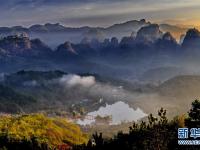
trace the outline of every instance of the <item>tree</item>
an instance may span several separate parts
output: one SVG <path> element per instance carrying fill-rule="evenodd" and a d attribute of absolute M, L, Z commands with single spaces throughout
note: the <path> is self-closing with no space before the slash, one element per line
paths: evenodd
<path fill-rule="evenodd" d="M 188 113 L 188 117 L 189 118 L 185 119 L 185 125 L 190 128 L 195 127 L 195 128 L 199 128 L 200 126 L 200 101 L 198 100 L 194 100 L 196 101 L 192 102 L 192 107 Z"/>
<path fill-rule="evenodd" d="M 180 150 L 199 150 L 199 147 L 191 146 L 182 146 L 178 145 L 178 138 L 177 134 L 178 128 L 184 127 L 184 117 L 186 116 L 181 116 L 181 119 L 177 117 L 172 120 L 168 120 L 166 116 L 167 116 L 167 112 L 165 109 L 161 108 L 158 112 L 157 118 L 151 114 L 148 117 L 148 122 L 134 123 L 129 129 L 129 133 L 127 133 L 119 132 L 114 138 L 110 139 L 104 139 L 102 138 L 102 134 L 97 134 L 97 133 L 93 135 L 93 139 L 95 140 L 96 145 L 92 146 L 91 141 L 86 145 L 80 146 L 73 150 L 109 150 L 113 149 L 114 150 L 118 149 L 123 150 Z M 188 117 L 187 119 L 189 124 L 191 125 L 191 123 L 195 123 L 195 127 L 200 126 L 200 101 L 196 100 L 192 103 L 192 107 L 191 109 L 188 113 Z"/>

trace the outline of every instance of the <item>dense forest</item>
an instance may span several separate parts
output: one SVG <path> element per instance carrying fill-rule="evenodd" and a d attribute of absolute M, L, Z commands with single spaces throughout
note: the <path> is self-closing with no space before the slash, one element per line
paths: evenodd
<path fill-rule="evenodd" d="M 167 111 L 162 108 L 158 111 L 158 116 L 154 116 L 150 114 L 147 122 L 135 123 L 129 128 L 129 133 L 124 133 L 121 131 L 115 136 L 111 139 L 104 139 L 102 133 L 97 133 L 93 134 L 89 141 L 87 135 L 81 132 L 80 128 L 76 125 L 70 122 L 65 119 L 59 118 L 53 118 L 45 116 L 41 114 L 17 115 L 1 115 L 0 120 L 0 150 L 57 150 L 61 149 L 88 150 L 109 150 L 113 149 L 128 150 L 177 150 L 191 150 L 195 150 L 200 148 L 196 146 L 178 146 L 178 128 L 186 127 L 191 128 L 198 128 L 200 125 L 200 100 L 196 100 L 192 103 L 192 107 L 186 115 L 178 116 L 171 120 L 167 120 Z"/>
<path fill-rule="evenodd" d="M 2 115 L 0 118 L 0 149 L 3 150 L 49 150 L 58 149 L 59 146 L 64 144 L 69 146 L 69 147 L 73 145 L 79 145 L 87 142 L 89 140 L 88 139 L 87 135 L 83 134 L 78 126 L 70 122 L 65 119 L 59 118 L 53 118 L 47 117 L 41 114 L 32 114 L 28 115 L 18 115 L 14 116 L 8 115 Z"/>

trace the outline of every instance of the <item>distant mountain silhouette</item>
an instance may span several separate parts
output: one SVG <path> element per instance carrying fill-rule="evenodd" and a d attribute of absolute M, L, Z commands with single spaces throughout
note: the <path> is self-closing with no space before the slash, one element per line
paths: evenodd
<path fill-rule="evenodd" d="M 187 44 L 190 47 L 194 47 L 194 46 L 198 47 L 199 41 L 198 43 L 199 37 L 199 32 L 196 30 L 192 29 L 188 30 L 188 31 L 183 42 L 181 46 L 172 35 L 170 32 L 163 33 L 160 29 L 159 25 L 155 24 L 151 24 L 144 27 L 143 27 L 136 33 L 136 37 L 132 36 L 127 36 L 123 37 L 120 42 L 116 37 L 115 37 L 102 41 L 95 38 L 89 40 L 86 38 L 80 43 L 82 44 L 72 44 L 66 43 L 59 46 L 55 52 L 59 52 L 62 48 L 66 52 L 71 53 L 71 55 L 75 55 L 79 56 L 81 55 L 86 56 L 95 54 L 96 57 L 99 53 L 101 56 L 108 53 L 122 56 L 122 53 L 127 55 L 131 53 L 131 54 L 142 53 L 145 55 L 145 53 L 149 53 L 151 55 L 160 55 L 164 55 L 162 54 L 176 56 L 180 54 L 182 50 L 181 49 L 181 48 L 185 49 Z"/>
<path fill-rule="evenodd" d="M 188 30 L 186 34 L 182 44 L 184 48 L 192 48 L 190 47 L 195 48 L 199 48 L 200 46 L 200 32 L 196 29 L 192 29 Z"/>
<path fill-rule="evenodd" d="M 151 24 L 143 20 L 135 21 L 124 23 L 130 25 L 136 24 L 145 26 L 140 28 L 138 32 L 136 32 L 136 37 L 132 36 L 123 37 L 120 43 L 116 36 L 108 40 L 103 38 L 101 33 L 101 29 L 91 29 L 84 34 L 87 35 L 83 41 L 79 44 L 73 44 L 70 42 L 66 42 L 57 47 L 55 52 L 62 53 L 69 53 L 78 55 L 88 53 L 91 51 L 88 49 L 98 49 L 100 50 L 108 48 L 110 49 L 115 48 L 134 47 L 136 50 L 138 42 L 141 45 L 149 43 L 150 45 L 154 44 L 158 49 L 175 48 L 179 45 L 178 44 L 173 36 L 169 32 L 163 33 L 160 29 L 159 25 L 155 24 Z M 29 36 L 10 36 L 3 38 L 0 42 L 1 53 L 5 55 L 7 51 L 12 54 L 16 53 L 20 53 L 25 54 L 29 49 L 31 55 L 41 54 L 43 52 L 47 52 L 51 53 L 52 50 L 38 39 L 34 40 L 30 40 Z M 43 26 L 37 25 L 30 27 L 31 30 L 38 31 L 53 31 L 57 32 L 62 31 L 66 29 L 65 27 L 59 24 L 46 24 Z M 185 47 L 189 41 L 195 42 L 196 38 L 198 41 L 198 31 L 190 30 L 187 33 L 183 42 L 183 47 Z M 118 28 L 124 25 L 123 24 L 112 26 L 112 30 L 115 26 Z M 25 35 L 27 34 L 22 34 Z M 100 51 L 95 51 L 98 52 Z"/>
<path fill-rule="evenodd" d="M 135 32 L 137 32 L 140 28 L 148 25 L 152 23 L 146 21 L 145 19 L 140 19 L 142 20 L 137 21 L 139 20 L 132 20 L 125 22 L 117 24 L 111 25 L 111 26 L 104 29 L 104 31 L 109 38 L 112 37 L 116 37 L 120 39 L 124 36 L 128 36 Z"/>
<path fill-rule="evenodd" d="M 78 71 L 86 69 L 91 69 L 88 71 L 94 72 L 105 71 L 108 73 L 113 69 L 108 65 L 113 64 L 121 65 L 122 68 L 127 64 L 137 70 L 138 73 L 146 71 L 150 69 L 157 68 L 167 65 L 182 64 L 182 61 L 187 62 L 189 55 L 192 59 L 195 55 L 197 59 L 200 55 L 198 51 L 200 37 L 199 31 L 195 29 L 188 30 L 182 44 L 178 43 L 171 33 L 161 31 L 159 25 L 155 24 L 150 24 L 142 27 L 133 35 L 125 36 L 120 39 L 116 37 L 106 38 L 102 40 L 96 38 L 92 38 L 92 36 L 102 32 L 101 29 L 94 29 L 84 33 L 91 35 L 90 39 L 86 38 L 77 44 L 67 40 L 61 44 L 57 45 L 55 49 L 50 48 L 39 39 L 32 39 L 26 34 L 12 36 L 8 36 L 0 39 L 0 59 L 2 70 L 6 69 L 12 70 L 13 67 L 23 69 L 32 67 L 35 68 L 40 68 L 49 69 L 58 67 L 62 69 L 66 68 Z M 58 32 L 57 25 L 62 31 L 64 27 L 58 24 L 46 24 L 45 27 Z M 51 38 L 57 40 L 57 36 Z M 102 69 L 97 70 L 97 66 Z M 125 73 L 126 69 L 122 69 Z M 104 69 L 111 68 L 108 70 Z M 145 20 L 139 22 L 144 22 Z"/>
<path fill-rule="evenodd" d="M 24 32 L 30 35 L 31 38 L 39 38 L 50 46 L 54 48 L 58 45 L 58 44 L 66 42 L 64 41 L 69 41 L 73 43 L 78 43 L 84 39 L 85 38 L 89 39 L 90 40 L 94 38 L 95 38 L 102 41 L 106 38 L 109 38 L 116 37 L 120 39 L 125 36 L 135 36 L 136 32 L 142 28 L 149 25 L 152 24 L 144 19 L 140 19 L 142 20 L 133 20 L 117 24 L 112 25 L 108 27 L 91 27 L 87 26 L 81 27 L 67 27 L 58 23 L 53 24 L 51 23 L 47 23 L 43 25 L 37 24 L 33 25 L 30 27 L 15 26 L 13 27 L 0 27 L 0 35 L 5 36 L 12 35 L 18 33 L 22 33 Z M 162 24 L 158 26 L 160 26 L 160 30 L 163 32 L 170 32 L 176 39 L 180 39 L 180 36 L 185 33 L 187 29 L 172 25 L 166 24 Z"/>
<path fill-rule="evenodd" d="M 156 48 L 162 50 L 160 51 L 166 52 L 166 50 L 171 50 L 171 52 L 175 53 L 175 52 L 179 46 L 176 40 L 171 34 L 172 33 L 166 32 L 160 39 L 159 38 L 155 44 Z"/>
<path fill-rule="evenodd" d="M 160 25 L 160 30 L 163 32 L 170 32 L 173 36 L 174 37 L 178 40 L 180 39 L 181 35 L 185 34 L 188 29 L 189 28 L 180 27 L 175 25 L 165 24 L 160 24 L 159 27 Z"/>
<path fill-rule="evenodd" d="M 98 29 L 90 29 L 90 30 L 83 34 L 83 35 L 87 40 L 92 41 L 94 39 L 98 39 L 96 40 L 103 41 L 106 37 L 106 36 L 104 32 Z"/>
<path fill-rule="evenodd" d="M 151 24 L 151 25 L 144 27 L 143 27 L 137 32 L 136 41 L 142 43 L 154 42 L 160 38 L 161 38 L 163 33 L 160 31 L 159 26 L 160 25 L 155 24 Z"/>
<path fill-rule="evenodd" d="M 73 48 L 70 42 L 65 42 L 65 43 L 60 45 L 59 47 L 58 45 L 57 52 L 58 53 L 59 53 L 63 55 L 66 55 L 68 53 L 77 54 L 77 53 Z"/>

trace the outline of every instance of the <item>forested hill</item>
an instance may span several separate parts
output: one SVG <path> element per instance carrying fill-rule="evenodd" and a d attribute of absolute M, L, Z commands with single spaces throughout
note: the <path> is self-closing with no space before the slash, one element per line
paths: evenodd
<path fill-rule="evenodd" d="M 70 122 L 65 119 L 57 118 L 50 118 L 45 116 L 41 114 L 31 114 L 29 115 L 17 115 L 13 116 L 7 115 L 2 115 L 0 118 L 0 149 L 7 150 L 51 150 L 58 149 L 59 146 L 63 145 L 67 145 L 70 147 L 73 145 L 79 145 L 88 142 L 87 135 L 83 134 L 78 126 Z"/>
<path fill-rule="evenodd" d="M 36 98 L 35 100 L 32 96 L 28 96 L 17 92 L 11 88 L 0 84 L 0 108 L 1 112 L 14 113 L 18 113 L 23 112 L 22 107 L 25 108 L 26 108 L 27 105 L 31 105 L 35 103 L 36 103 Z"/>

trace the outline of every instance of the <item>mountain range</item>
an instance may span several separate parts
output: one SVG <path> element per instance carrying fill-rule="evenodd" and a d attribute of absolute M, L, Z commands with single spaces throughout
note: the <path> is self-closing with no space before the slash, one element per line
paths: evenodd
<path fill-rule="evenodd" d="M 144 20 L 128 22 L 124 24 L 117 24 L 107 28 L 98 28 L 88 29 L 88 27 L 68 29 L 58 24 L 54 25 L 33 26 L 28 29 L 16 27 L 14 29 L 23 32 L 20 34 L 8 35 L 0 39 L 0 87 L 1 107 L 4 112 L 31 112 L 44 111 L 50 114 L 63 112 L 71 114 L 73 111 L 81 113 L 83 107 L 87 112 L 94 111 L 107 103 L 112 104 L 118 101 L 123 101 L 128 103 L 133 108 L 139 107 L 147 113 L 150 113 L 164 105 L 173 113 L 179 113 L 184 112 L 194 98 L 191 94 L 187 94 L 187 87 L 189 92 L 193 90 L 193 84 L 200 82 L 197 77 L 200 73 L 199 63 L 200 51 L 200 32 L 196 29 L 188 29 L 184 34 L 183 42 L 178 42 L 171 32 L 164 32 L 162 28 L 169 28 L 169 26 L 163 25 L 153 24 Z M 43 35 L 50 37 L 56 41 L 58 33 L 68 36 L 69 30 L 78 35 L 84 30 L 84 34 L 88 36 L 82 38 L 79 42 L 75 42 L 62 38 L 63 41 L 53 48 L 42 40 Z M 117 36 L 107 37 L 108 32 L 113 35 L 123 32 L 121 39 Z M 180 98 L 183 99 L 183 108 L 177 109 L 181 102 L 176 100 Z M 186 92 L 186 96 L 181 98 L 178 94 L 179 92 L 183 93 Z M 32 38 L 33 33 L 41 36 L 41 38 Z M 195 90 L 194 96 L 198 96 L 198 92 Z M 146 108 L 149 103 L 156 104 L 150 106 Z M 191 84 L 187 84 L 191 79 Z M 16 103 L 14 100 L 16 96 Z M 191 100 L 189 103 L 187 99 Z M 5 92 L 6 90 L 11 92 Z"/>
<path fill-rule="evenodd" d="M 39 39 L 33 39 L 28 34 L 24 33 L 15 35 L 5 36 L 0 39 L 0 50 L 1 72 L 12 72 L 25 69 L 26 70 L 48 70 L 57 69 L 66 70 L 73 73 L 86 72 L 95 73 L 103 75 L 110 76 L 114 73 L 121 78 L 134 78 L 136 79 L 148 70 L 165 67 L 170 67 L 183 68 L 187 70 L 189 64 L 198 65 L 198 58 L 200 54 L 198 50 L 199 48 L 200 34 L 197 29 L 188 29 L 183 39 L 182 43 L 178 43 L 170 32 L 163 32 L 158 24 L 152 24 L 143 20 L 138 21 L 133 21 L 122 24 L 116 24 L 109 28 L 110 31 L 115 32 L 115 29 L 120 28 L 122 32 L 129 28 L 134 24 L 138 31 L 134 33 L 129 32 L 129 36 L 124 36 L 121 40 L 116 37 L 101 39 L 101 40 L 92 36 L 97 31 L 93 28 L 93 32 L 87 32 L 88 35 L 91 35 L 90 39 L 85 38 L 80 43 L 74 43 L 70 41 L 66 41 L 59 45 L 54 49 L 49 46 Z M 44 27 L 48 29 L 48 33 L 52 33 L 52 38 L 56 40 L 56 33 L 68 34 L 62 31 L 69 31 L 69 29 L 57 24 L 53 25 L 48 24 Z M 70 31 L 74 30 L 78 33 L 77 29 L 71 29 L 70 27 Z M 20 28 L 15 28 L 15 30 L 23 30 Z M 33 27 L 27 30 L 33 30 Z M 36 26 L 35 29 L 41 27 Z M 84 28 L 79 28 L 80 30 Z M 41 30 L 36 32 L 41 32 Z M 135 30 L 136 28 L 131 29 Z"/>
<path fill-rule="evenodd" d="M 106 38 L 116 37 L 120 39 L 125 36 L 128 36 L 135 35 L 140 28 L 152 24 L 144 19 L 142 19 L 138 21 L 137 20 L 133 20 L 122 23 L 112 25 L 108 27 L 92 27 L 86 26 L 77 28 L 71 27 L 66 27 L 58 23 L 55 24 L 47 23 L 43 25 L 38 24 L 27 27 L 18 26 L 8 27 L 0 27 L 0 35 L 5 36 L 12 35 L 18 33 L 25 33 L 29 34 L 31 38 L 39 38 L 50 46 L 54 48 L 59 44 L 64 42 L 66 41 L 70 41 L 74 43 L 78 43 L 84 39 L 86 39 L 90 40 L 94 38 L 99 39 L 97 40 L 102 40 Z M 178 41 L 180 40 L 180 36 L 184 34 L 188 29 L 189 28 L 185 28 L 173 25 L 167 24 L 159 24 L 161 31 L 166 32 L 170 32 Z"/>

